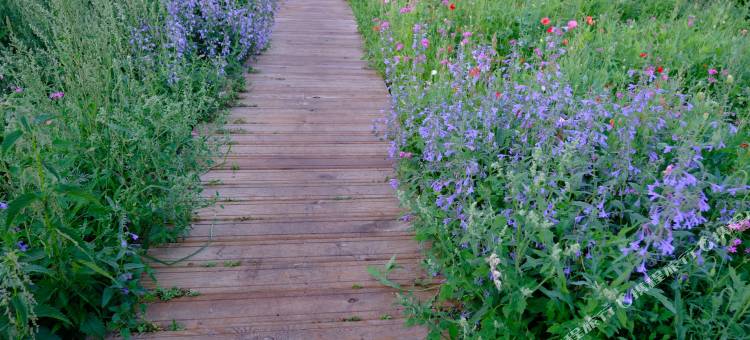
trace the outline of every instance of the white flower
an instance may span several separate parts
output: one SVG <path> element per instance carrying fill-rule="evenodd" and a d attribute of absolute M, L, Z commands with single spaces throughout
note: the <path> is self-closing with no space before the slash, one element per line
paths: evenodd
<path fill-rule="evenodd" d="M 491 277 L 496 288 L 500 291 L 502 287 L 502 274 L 497 268 L 500 262 L 500 260 L 496 254 L 492 253 L 486 260 L 490 266 Z"/>
<path fill-rule="evenodd" d="M 436 72 L 438 71 L 433 69 L 431 72 L 431 76 L 433 76 L 437 75 L 438 72 Z"/>

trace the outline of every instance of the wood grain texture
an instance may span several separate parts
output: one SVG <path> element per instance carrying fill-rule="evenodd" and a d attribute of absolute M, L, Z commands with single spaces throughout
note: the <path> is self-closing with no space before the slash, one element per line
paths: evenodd
<path fill-rule="evenodd" d="M 388 182 L 393 176 L 393 163 L 387 158 L 388 144 L 372 132 L 373 121 L 387 115 L 389 108 L 388 92 L 382 79 L 363 61 L 362 44 L 353 15 L 345 0 L 286 0 L 281 3 L 270 48 L 253 65 L 253 72 L 246 75 L 248 87 L 229 114 L 228 124 L 219 130 L 200 132 L 209 137 L 228 138 L 224 156 L 217 160 L 213 170 L 202 176 L 205 197 L 216 197 L 216 205 L 197 210 L 190 234 L 179 243 L 163 245 L 150 251 L 153 257 L 169 262 L 194 254 L 186 260 L 170 265 L 152 262 L 157 282 L 144 278 L 146 288 L 176 287 L 198 291 L 201 295 L 152 303 L 143 317 L 166 329 L 175 321 L 181 330 L 141 334 L 140 339 L 418 339 L 426 337 L 425 328 L 405 327 L 400 307 L 395 304 L 395 292 L 368 275 L 367 266 L 382 266 L 395 254 L 401 267 L 392 272 L 392 280 L 408 287 L 427 279 L 421 268 L 421 251 L 407 223 L 398 220 L 403 212 Z"/>

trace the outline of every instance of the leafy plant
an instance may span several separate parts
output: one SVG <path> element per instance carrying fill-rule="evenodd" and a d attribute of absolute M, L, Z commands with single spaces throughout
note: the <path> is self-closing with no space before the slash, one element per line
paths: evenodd
<path fill-rule="evenodd" d="M 748 217 L 741 214 L 749 210 L 748 73 L 737 61 L 747 57 L 747 9 L 731 2 L 547 1 L 365 1 L 351 1 L 374 66 L 384 73 L 392 98 L 392 114 L 385 123 L 385 133 L 391 142 L 391 157 L 398 159 L 398 177 L 390 181 L 411 213 L 402 218 L 413 222 L 419 240 L 429 242 L 425 258 L 427 272 L 445 279 L 436 297 L 421 302 L 414 294 L 401 294 L 411 321 L 429 325 L 432 338 L 514 338 L 563 337 L 607 305 L 634 301 L 628 308 L 614 308 L 612 317 L 588 334 L 600 337 L 742 337 L 750 327 L 744 296 L 746 288 L 733 283 L 749 279 L 746 236 L 739 232 L 729 243 L 698 248 L 697 242 L 704 235 Z M 695 258 L 636 300 L 632 291 L 672 259 L 686 252 Z M 384 285 L 400 288 L 387 279 L 387 270 L 368 269 Z M 698 44 L 689 52 L 675 46 Z"/>
<path fill-rule="evenodd" d="M 204 20 L 209 15 L 233 20 L 203 22 L 199 28 L 221 42 L 224 53 L 206 57 L 209 46 L 194 32 L 182 32 L 191 49 L 178 52 L 171 27 L 186 18 L 168 10 L 167 2 L 144 0 L 117 2 L 100 0 L 48 1 L 44 0 L 20 1 L 0 1 L 2 22 L 0 36 L 0 209 L 0 338 L 29 338 L 55 335 L 65 338 L 103 338 L 108 331 L 118 331 L 124 336 L 144 327 L 135 317 L 146 293 L 139 280 L 152 272 L 140 257 L 151 245 L 176 240 L 189 226 L 193 209 L 207 204 L 200 194 L 200 175 L 210 167 L 219 142 L 193 135 L 194 126 L 215 118 L 243 86 L 242 73 L 245 58 L 265 48 L 275 7 L 273 1 L 201 1 L 200 6 L 216 5 L 217 13 L 195 8 L 194 18 Z M 250 35 L 248 29 L 259 30 Z"/>

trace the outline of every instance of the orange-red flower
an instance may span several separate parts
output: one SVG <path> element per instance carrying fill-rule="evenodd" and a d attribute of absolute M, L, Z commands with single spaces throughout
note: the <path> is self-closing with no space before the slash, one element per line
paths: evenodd
<path fill-rule="evenodd" d="M 450 3 L 449 8 L 452 11 L 456 9 L 456 7 L 455 3 Z"/>
<path fill-rule="evenodd" d="M 648 54 L 645 52 L 641 52 L 639 56 L 642 58 L 644 58 L 648 57 Z"/>
<path fill-rule="evenodd" d="M 474 67 L 469 71 L 469 75 L 473 77 L 477 77 L 481 73 L 481 69 L 480 71 L 479 67 Z"/>
<path fill-rule="evenodd" d="M 663 68 L 662 66 L 658 66 L 656 69 L 656 72 L 660 74 L 663 73 Z"/>
<path fill-rule="evenodd" d="M 586 19 L 586 23 L 589 25 L 594 25 L 595 23 L 595 22 L 592 16 L 587 16 Z"/>
<path fill-rule="evenodd" d="M 545 17 L 540 20 L 540 23 L 545 26 L 549 25 L 551 21 L 548 17 Z"/>

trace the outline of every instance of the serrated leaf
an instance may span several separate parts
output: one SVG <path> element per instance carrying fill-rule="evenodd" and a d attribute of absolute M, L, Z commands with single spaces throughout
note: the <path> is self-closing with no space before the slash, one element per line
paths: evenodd
<path fill-rule="evenodd" d="M 94 263 L 89 261 L 83 260 L 78 260 L 78 262 L 82 264 L 91 269 L 97 273 L 110 279 L 114 282 L 115 280 L 110 274 Z"/>
<path fill-rule="evenodd" d="M 87 335 L 99 337 L 104 337 L 106 329 L 103 322 L 99 318 L 92 314 L 88 314 L 86 319 L 80 326 L 80 330 Z"/>
<path fill-rule="evenodd" d="M 40 304 L 35 306 L 34 311 L 37 317 L 43 318 L 41 317 L 53 318 L 63 322 L 68 325 L 72 325 L 70 321 L 62 312 L 55 308 L 45 304 Z"/>
<path fill-rule="evenodd" d="M 27 193 L 18 197 L 12 201 L 8 204 L 5 227 L 9 229 L 15 218 L 21 211 L 32 203 L 40 198 L 39 193 Z"/>
<path fill-rule="evenodd" d="M 79 186 L 64 184 L 60 184 L 55 187 L 56 192 L 70 196 L 76 200 L 83 201 L 99 205 L 98 199 L 91 192 L 87 191 Z"/>
<path fill-rule="evenodd" d="M 17 141 L 23 134 L 24 133 L 20 130 L 16 130 L 4 136 L 1 148 L 2 149 L 2 153 L 5 154 Z"/>
<path fill-rule="evenodd" d="M 654 297 L 661 302 L 664 306 L 666 308 L 674 314 L 676 314 L 677 313 L 675 308 L 671 301 L 668 300 L 666 296 L 663 295 L 661 290 L 657 288 L 652 288 L 654 289 L 648 289 L 645 293 Z"/>

